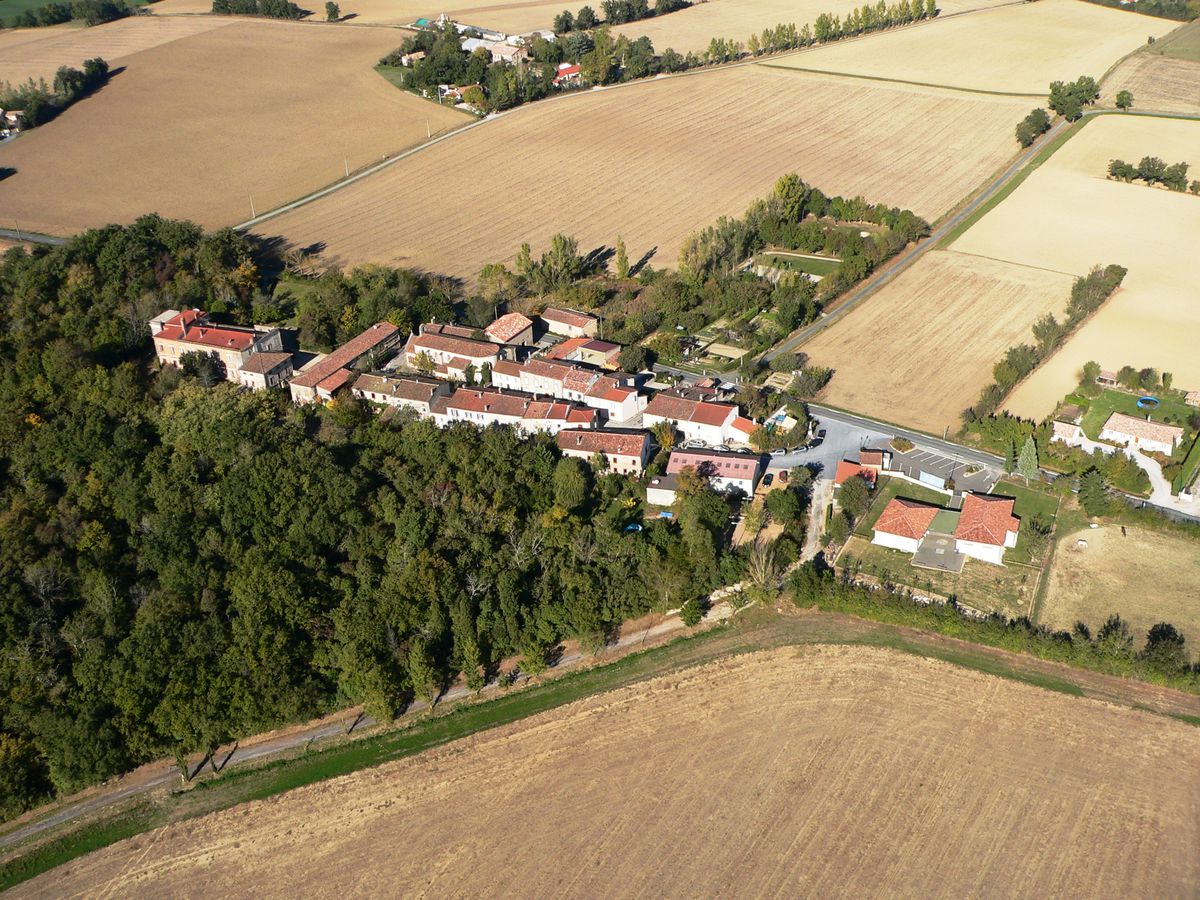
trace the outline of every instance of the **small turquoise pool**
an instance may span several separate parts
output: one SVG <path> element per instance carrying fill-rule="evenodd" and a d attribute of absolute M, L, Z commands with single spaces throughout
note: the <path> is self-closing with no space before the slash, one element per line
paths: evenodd
<path fill-rule="evenodd" d="M 1141 409 L 1150 409 L 1157 408 L 1160 404 L 1159 398 L 1152 396 L 1142 396 L 1137 401 L 1137 407 Z"/>

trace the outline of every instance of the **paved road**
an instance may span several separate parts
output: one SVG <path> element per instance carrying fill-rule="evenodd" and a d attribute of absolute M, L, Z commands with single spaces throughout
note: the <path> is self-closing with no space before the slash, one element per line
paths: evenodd
<path fill-rule="evenodd" d="M 66 243 L 66 238 L 18 229 L 0 228 L 0 238 L 21 242 L 38 243 L 52 245 L 61 245 Z"/>
<path fill-rule="evenodd" d="M 970 463 L 993 468 L 1003 465 L 1004 459 L 993 454 L 960 445 L 954 442 L 930 436 L 918 431 L 884 423 L 862 416 L 811 403 L 809 407 L 810 414 L 820 419 L 848 424 L 886 434 L 888 438 L 897 436 L 907 438 L 919 447 L 936 451 L 944 455 Z"/>

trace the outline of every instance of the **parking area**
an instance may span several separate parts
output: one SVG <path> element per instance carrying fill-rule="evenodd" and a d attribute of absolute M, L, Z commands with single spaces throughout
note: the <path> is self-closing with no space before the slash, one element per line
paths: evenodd
<path fill-rule="evenodd" d="M 989 493 L 998 479 L 999 473 L 986 468 L 980 468 L 962 460 L 918 448 L 904 453 L 895 453 L 891 466 L 911 478 L 918 479 L 923 472 L 947 482 L 953 481 L 957 492 L 968 492 Z M 971 467 L 979 470 L 970 472 Z"/>

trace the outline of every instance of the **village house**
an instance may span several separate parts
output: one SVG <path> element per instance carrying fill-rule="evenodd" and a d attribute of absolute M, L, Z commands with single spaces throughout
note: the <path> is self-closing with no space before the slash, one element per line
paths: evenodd
<path fill-rule="evenodd" d="M 417 62 L 426 58 L 426 51 L 414 51 L 414 52 L 402 55 L 400 59 L 401 65 L 407 67 L 411 67 Z"/>
<path fill-rule="evenodd" d="M 639 393 L 631 376 L 620 373 L 607 374 L 556 360 L 533 359 L 522 365 L 501 359 L 492 369 L 492 384 L 499 388 L 542 394 L 583 403 L 605 413 L 606 420 L 624 422 L 636 416 L 646 405 L 646 398 Z"/>
<path fill-rule="evenodd" d="M 1117 412 L 1109 416 L 1100 433 L 1100 440 L 1113 442 L 1125 446 L 1147 451 L 1171 454 L 1183 438 L 1184 428 L 1160 423 Z"/>
<path fill-rule="evenodd" d="M 553 79 L 553 86 L 560 87 L 576 84 L 582 81 L 582 73 L 580 64 L 576 63 L 568 63 L 564 62 L 559 64 Z"/>
<path fill-rule="evenodd" d="M 409 408 L 424 416 L 431 415 L 431 405 L 436 397 L 449 397 L 451 389 L 448 383 L 434 379 L 407 375 L 399 376 L 364 374 L 357 379 L 352 389 L 354 395 L 368 402 L 395 408 Z"/>
<path fill-rule="evenodd" d="M 563 455 L 578 458 L 590 462 L 597 453 L 604 458 L 608 472 L 637 476 L 642 474 L 649 459 L 651 442 L 649 433 L 643 431 L 599 430 L 573 430 L 561 430 L 556 437 L 558 446 Z"/>
<path fill-rule="evenodd" d="M 646 500 L 648 504 L 665 507 L 673 505 L 677 497 L 678 479 L 676 475 L 664 475 L 652 477 L 647 486 Z"/>
<path fill-rule="evenodd" d="M 964 556 L 999 565 L 1003 564 L 1004 551 L 1016 546 L 1021 521 L 1013 514 L 1015 499 L 1006 497 L 968 493 L 963 496 L 962 510 L 950 510 L 900 497 L 891 498 L 874 525 L 872 543 L 907 553 L 917 554 L 923 550 L 927 540 L 935 547 L 947 548 L 951 541 L 953 550 L 946 558 L 938 559 L 935 567 L 960 571 Z"/>
<path fill-rule="evenodd" d="M 421 326 L 418 332 L 410 337 L 404 349 L 405 366 L 420 371 L 422 366 L 432 364 L 433 368 L 431 374 L 439 378 L 476 382 L 480 380 L 483 366 L 494 367 L 499 358 L 499 348 L 497 344 L 462 336 L 462 332 L 473 333 L 466 329 L 430 323 Z"/>
<path fill-rule="evenodd" d="M 526 435 L 538 433 L 556 434 L 565 428 L 595 428 L 599 424 L 597 411 L 570 402 L 483 388 L 459 388 L 451 396 L 435 398 L 431 405 L 431 414 L 440 428 L 458 422 L 467 422 L 482 428 L 494 425 L 507 425 Z"/>
<path fill-rule="evenodd" d="M 1077 423 L 1055 419 L 1052 424 L 1051 442 L 1060 442 L 1073 447 L 1082 445 L 1084 436 L 1081 426 Z"/>
<path fill-rule="evenodd" d="M 1186 392 L 1184 400 L 1186 404 L 1193 407 L 1200 407 L 1200 389 Z"/>
<path fill-rule="evenodd" d="M 738 407 L 733 404 L 687 399 L 671 392 L 660 392 L 647 405 L 643 414 L 643 423 L 647 428 L 663 422 L 668 422 L 684 436 L 685 440 L 698 441 L 710 446 L 717 446 L 728 443 L 748 444 L 751 435 L 757 426 L 753 420 L 740 416 Z"/>
<path fill-rule="evenodd" d="M 527 317 L 517 312 L 510 312 L 498 318 L 485 328 L 484 332 L 489 341 L 497 344 L 508 345 L 522 345 L 533 344 L 533 321 Z"/>
<path fill-rule="evenodd" d="M 877 478 L 877 470 L 848 460 L 843 459 L 839 461 L 835 472 L 834 483 L 835 490 L 852 477 L 861 476 L 871 489 L 875 486 Z"/>
<path fill-rule="evenodd" d="M 757 454 L 720 452 L 705 450 L 676 450 L 671 453 L 666 470 L 668 475 L 678 475 L 684 468 L 693 468 L 700 477 L 707 478 L 711 487 L 718 492 L 727 493 L 740 492 L 747 496 L 752 496 L 757 485 L 763 461 Z"/>
<path fill-rule="evenodd" d="M 239 382 L 239 371 L 256 353 L 283 352 L 282 335 L 278 328 L 256 328 L 213 324 L 202 310 L 194 309 L 181 311 L 167 310 L 150 320 L 149 324 L 157 358 L 160 363 L 179 366 L 181 357 L 188 352 L 200 352 L 213 356 L 224 365 L 226 380 Z"/>
<path fill-rule="evenodd" d="M 351 368 L 363 360 L 373 356 L 375 365 L 380 364 L 399 342 L 401 335 L 397 327 L 386 321 L 373 325 L 338 348 L 328 355 L 316 357 L 305 366 L 290 380 L 289 387 L 293 403 L 300 404 L 330 400 L 336 391 L 349 385 L 354 379 L 356 374 Z"/>
<path fill-rule="evenodd" d="M 549 333 L 570 338 L 591 338 L 596 336 L 599 322 L 597 318 L 589 314 L 563 308 L 549 307 L 541 313 L 540 318 L 545 325 Z"/>
<path fill-rule="evenodd" d="M 569 339 L 551 349 L 545 354 L 546 358 L 583 363 L 603 368 L 614 369 L 618 368 L 618 359 L 621 349 L 619 345 L 592 338 L 579 337 Z"/>
<path fill-rule="evenodd" d="M 241 367 L 238 372 L 238 380 L 241 385 L 253 390 L 261 390 L 284 387 L 293 373 L 293 358 L 291 353 L 271 351 L 253 354 Z"/>
<path fill-rule="evenodd" d="M 1095 379 L 1096 384 L 1106 387 L 1116 387 L 1119 382 L 1117 373 L 1109 370 L 1101 370 L 1098 374 Z"/>

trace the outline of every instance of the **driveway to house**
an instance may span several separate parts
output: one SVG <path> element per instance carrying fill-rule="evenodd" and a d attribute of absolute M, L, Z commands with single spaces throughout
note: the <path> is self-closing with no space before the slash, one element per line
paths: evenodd
<path fill-rule="evenodd" d="M 1158 462 L 1133 448 L 1123 448 L 1110 444 L 1092 440 L 1082 435 L 1071 443 L 1089 453 L 1097 451 L 1107 454 L 1122 452 L 1130 458 L 1147 474 L 1153 490 L 1147 502 L 1158 507 L 1171 510 L 1192 517 L 1200 516 L 1200 499 L 1186 500 L 1172 493 L 1170 482 L 1166 479 Z"/>

